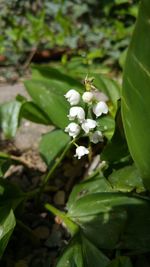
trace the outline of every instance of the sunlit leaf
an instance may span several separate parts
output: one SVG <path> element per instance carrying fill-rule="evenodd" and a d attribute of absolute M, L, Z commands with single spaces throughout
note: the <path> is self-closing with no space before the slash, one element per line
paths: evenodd
<path fill-rule="evenodd" d="M 21 105 L 21 103 L 15 100 L 10 102 L 5 103 L 0 106 L 0 122 L 3 132 L 5 136 L 5 137 L 10 138 L 14 137 L 16 133 L 18 127 L 19 121 L 19 116 Z"/>
<path fill-rule="evenodd" d="M 98 175 L 94 178 L 92 178 L 84 181 L 75 186 L 74 187 L 69 197 L 69 199 L 67 203 L 67 208 L 70 209 L 71 209 L 71 206 L 74 205 L 77 200 L 92 193 L 105 192 L 109 192 L 113 191 L 112 187 L 111 186 L 107 180 L 107 179 Z"/>
<path fill-rule="evenodd" d="M 16 223 L 14 215 L 13 210 L 6 206 L 4 207 L 0 207 L 0 258 L 1 258 L 6 247 L 8 243 L 15 226 Z"/>
<path fill-rule="evenodd" d="M 130 46 L 128 51 L 127 58 L 124 70 L 124 78 L 122 94 L 122 113 L 124 126 L 127 139 L 130 151 L 135 163 L 139 170 L 146 186 L 150 189 L 150 141 L 149 143 L 150 129 L 149 125 L 150 117 L 150 54 L 149 44 L 150 36 L 150 0 L 142 0 L 141 3 L 138 17 L 135 29 Z"/>
<path fill-rule="evenodd" d="M 150 249 L 150 231 L 149 227 L 150 213 L 150 202 L 142 199 L 125 194 L 108 192 L 110 193 L 98 193 L 90 194 L 79 199 L 74 202 L 68 209 L 68 214 L 69 218 L 79 226 L 81 230 L 88 239 L 99 248 L 112 249 L 119 248 L 135 250 L 141 249 Z"/>
<path fill-rule="evenodd" d="M 48 118 L 53 122 L 53 124 L 60 128 L 64 128 L 66 127 L 68 123 L 68 119 L 67 114 L 68 114 L 69 106 L 66 100 L 65 99 L 64 94 L 66 93 L 66 89 L 62 86 L 63 85 L 59 86 L 55 83 L 50 81 L 49 82 L 42 80 L 31 80 L 25 82 L 26 88 L 28 92 L 37 106 L 39 106 L 39 108 L 43 110 L 43 112 L 47 114 Z"/>

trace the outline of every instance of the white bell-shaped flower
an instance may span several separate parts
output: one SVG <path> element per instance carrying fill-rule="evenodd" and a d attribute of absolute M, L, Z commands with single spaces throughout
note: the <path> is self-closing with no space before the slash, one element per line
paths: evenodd
<path fill-rule="evenodd" d="M 91 92 L 85 92 L 82 96 L 83 101 L 86 103 L 90 103 L 92 101 L 93 97 L 93 93 Z"/>
<path fill-rule="evenodd" d="M 72 106 L 73 105 L 77 105 L 79 103 L 80 99 L 80 95 L 76 90 L 72 89 L 71 89 L 64 95 L 67 100 L 70 104 Z"/>
<path fill-rule="evenodd" d="M 83 130 L 84 130 L 86 134 L 89 133 L 90 130 L 94 129 L 97 125 L 96 121 L 91 119 L 88 119 L 84 120 L 84 121 L 81 126 Z"/>
<path fill-rule="evenodd" d="M 76 149 L 76 154 L 73 156 L 78 157 L 79 160 L 82 156 L 89 154 L 89 151 L 86 147 L 82 146 L 78 146 Z"/>
<path fill-rule="evenodd" d="M 107 104 L 103 101 L 98 102 L 95 106 L 94 104 L 93 111 L 96 116 L 97 117 L 101 116 L 103 114 L 107 114 L 108 112 L 108 108 Z"/>
<path fill-rule="evenodd" d="M 69 135 L 74 138 L 80 133 L 80 126 L 76 123 L 73 122 L 71 123 L 65 128 L 65 132 L 68 132 Z"/>
<path fill-rule="evenodd" d="M 90 141 L 94 143 L 95 144 L 99 143 L 97 142 L 102 142 L 103 140 L 103 136 L 101 131 L 96 131 L 93 133 L 92 134 L 90 138 Z"/>
<path fill-rule="evenodd" d="M 83 108 L 81 107 L 72 107 L 71 109 L 70 107 L 69 116 L 68 114 L 69 120 L 73 120 L 77 118 L 79 121 L 79 122 L 83 122 L 85 118 L 85 112 Z"/>

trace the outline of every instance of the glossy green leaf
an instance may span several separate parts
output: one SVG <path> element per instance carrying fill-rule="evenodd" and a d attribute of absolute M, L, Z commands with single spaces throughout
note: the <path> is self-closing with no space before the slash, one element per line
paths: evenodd
<path fill-rule="evenodd" d="M 122 211 L 118 208 L 117 212 L 113 211 L 115 210 L 114 204 L 119 205 L 119 206 L 123 203 L 120 203 L 120 196 L 113 193 L 97 193 L 89 195 L 81 198 L 77 201 L 70 207 L 68 211 L 68 215 L 74 222 L 78 224 L 85 235 L 95 245 L 100 248 L 111 249 L 115 248 L 119 240 L 120 235 L 124 228 L 127 218 L 127 214 L 125 210 Z"/>
<path fill-rule="evenodd" d="M 65 134 L 62 130 L 55 130 L 53 131 L 48 133 L 42 136 L 39 146 L 39 151 L 41 155 L 47 164 L 48 165 L 50 165 L 52 162 L 57 156 L 65 147 L 68 143 L 69 143 L 70 139 L 69 135 Z"/>
<path fill-rule="evenodd" d="M 59 260 L 56 266 L 59 267 L 84 267 L 84 264 L 82 256 L 82 250 L 80 240 L 79 240 L 76 238 L 71 241 L 71 242 L 64 252 L 62 256 Z"/>
<path fill-rule="evenodd" d="M 124 73 L 122 97 L 122 113 L 124 126 L 127 139 L 130 151 L 133 158 L 140 172 L 146 186 L 150 189 L 150 141 L 149 143 L 150 129 L 149 125 L 150 117 L 150 52 L 149 46 L 150 34 L 150 0 L 142 0 L 140 6 L 139 13 L 135 29 L 130 46 L 128 51 L 127 58 L 125 66 Z"/>
<path fill-rule="evenodd" d="M 21 108 L 20 115 L 21 118 L 24 118 L 28 120 L 32 121 L 36 123 L 48 125 L 52 124 L 51 123 L 51 121 L 46 113 L 47 112 L 45 112 L 39 108 L 36 104 L 31 101 L 27 101 L 24 103 L 23 104 Z"/>
<path fill-rule="evenodd" d="M 87 239 L 83 236 L 82 237 L 82 248 L 84 260 L 84 266 L 89 267 L 93 266 L 94 267 L 100 266 L 103 267 L 107 266 L 108 262 L 109 264 L 109 259 L 99 250 Z"/>
<path fill-rule="evenodd" d="M 112 249 L 118 248 L 135 250 L 142 249 L 150 249 L 150 231 L 149 227 L 150 213 L 150 202 L 144 200 L 139 198 L 133 197 L 129 195 L 120 193 L 96 193 L 85 196 L 80 198 L 71 205 L 68 210 L 68 214 L 69 218 L 73 220 L 79 226 L 86 237 L 95 245 L 99 248 Z"/>
<path fill-rule="evenodd" d="M 50 81 L 38 80 L 29 80 L 31 81 L 26 81 L 25 84 L 27 90 L 29 94 L 32 98 L 33 100 L 39 107 L 41 109 L 47 114 L 49 119 L 53 122 L 53 124 L 60 128 L 64 128 L 66 127 L 68 123 L 68 119 L 67 114 L 68 114 L 69 106 L 64 96 L 67 90 L 62 86 L 64 85 L 58 86 L 58 84 Z"/>
<path fill-rule="evenodd" d="M 118 191 L 126 192 L 130 192 L 134 190 L 136 190 L 136 192 L 140 192 L 144 191 L 144 188 L 142 179 L 140 176 L 139 172 L 135 166 L 133 165 L 129 166 L 127 166 L 118 170 L 114 171 L 108 178 L 114 189 Z"/>
<path fill-rule="evenodd" d="M 72 78 L 71 76 L 66 74 L 55 68 L 53 68 L 49 66 L 45 66 L 33 65 L 32 68 L 32 75 L 33 79 L 48 79 L 50 83 L 51 80 L 55 80 L 59 83 L 65 83 L 69 85 L 70 89 L 72 88 L 76 89 L 77 88 L 79 90 L 83 90 L 84 88 L 83 84 L 76 79 Z"/>
<path fill-rule="evenodd" d="M 117 259 L 112 260 L 110 264 L 109 263 L 107 267 L 132 267 L 133 266 L 131 262 L 130 258 L 124 256 L 120 256 L 120 257 L 115 258 Z"/>
<path fill-rule="evenodd" d="M 100 251 L 87 239 L 82 235 L 77 235 L 71 242 L 68 247 L 64 252 L 64 253 L 58 262 L 57 267 L 92 267 L 99 267 L 97 266 L 105 267 L 108 265 L 109 261 L 109 259 Z"/>
<path fill-rule="evenodd" d="M 70 209 L 71 209 L 71 206 L 79 199 L 92 193 L 105 192 L 110 192 L 113 190 L 111 186 L 107 180 L 103 177 L 96 176 L 95 178 L 92 178 L 84 181 L 75 186 L 74 187 L 69 197 L 69 199 L 67 203 L 67 208 Z"/>
<path fill-rule="evenodd" d="M 0 257 L 1 257 L 7 245 L 14 228 L 16 223 L 15 218 L 13 211 L 20 203 L 24 199 L 24 195 L 19 188 L 15 185 L 6 180 L 0 179 Z"/>
<path fill-rule="evenodd" d="M 13 211 L 13 210 L 6 206 L 4 207 L 0 207 L 0 258 L 1 258 L 6 247 L 8 243 L 15 226 L 16 223 L 15 218 Z"/>
<path fill-rule="evenodd" d="M 21 103 L 15 100 L 10 102 L 5 103 L 0 106 L 0 121 L 1 127 L 6 138 L 11 138 L 15 136 L 18 127 L 19 121 L 19 116 L 21 105 Z"/>

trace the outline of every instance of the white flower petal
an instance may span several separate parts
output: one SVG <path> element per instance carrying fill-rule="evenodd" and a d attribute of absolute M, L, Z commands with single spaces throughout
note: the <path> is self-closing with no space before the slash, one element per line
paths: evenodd
<path fill-rule="evenodd" d="M 90 138 L 90 141 L 94 143 L 95 144 L 99 143 L 97 142 L 102 142 L 103 140 L 103 136 L 101 131 L 96 131 L 93 133 L 92 134 Z"/>
<path fill-rule="evenodd" d="M 68 91 L 65 95 L 65 97 L 70 104 L 71 105 L 77 105 L 79 103 L 80 99 L 80 95 L 76 90 L 72 89 Z"/>
<path fill-rule="evenodd" d="M 86 103 L 90 103 L 92 101 L 93 97 L 93 93 L 91 92 L 85 92 L 82 96 L 83 101 Z"/>
<path fill-rule="evenodd" d="M 83 130 L 84 130 L 86 134 L 89 133 L 90 130 L 95 128 L 97 125 L 96 121 L 91 119 L 86 119 L 82 124 L 81 126 Z"/>
<path fill-rule="evenodd" d="M 107 114 L 108 112 L 108 108 L 107 104 L 103 101 L 98 102 L 93 108 L 93 111 L 96 116 L 97 117 L 101 116 L 103 114 Z"/>
<path fill-rule="evenodd" d="M 78 122 L 83 122 L 85 118 L 85 110 L 84 112 L 83 108 L 79 107 L 72 107 L 71 109 L 70 107 L 69 116 L 68 114 L 69 120 L 74 120 L 76 118 L 80 121 Z"/>
<path fill-rule="evenodd" d="M 73 122 L 74 123 L 70 123 L 65 129 L 65 132 L 68 132 L 69 135 L 74 138 L 80 133 L 80 129 L 81 129 L 79 125 L 78 124 Z"/>
<path fill-rule="evenodd" d="M 85 147 L 84 146 L 80 146 L 76 148 L 76 154 L 73 156 L 78 157 L 79 160 L 82 156 L 89 154 L 89 150 Z"/>

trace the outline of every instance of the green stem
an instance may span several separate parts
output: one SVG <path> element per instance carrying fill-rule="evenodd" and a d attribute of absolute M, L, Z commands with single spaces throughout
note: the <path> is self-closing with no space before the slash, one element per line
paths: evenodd
<path fill-rule="evenodd" d="M 45 206 L 45 208 L 55 215 L 57 216 L 64 222 L 72 236 L 73 236 L 78 232 L 79 228 L 77 224 L 76 224 L 69 218 L 67 216 L 64 212 L 61 212 L 61 211 L 57 209 L 53 206 L 47 203 Z"/>
<path fill-rule="evenodd" d="M 52 167 L 44 178 L 43 180 L 42 187 L 42 188 L 45 187 L 45 186 L 49 180 L 52 176 L 54 172 L 63 159 L 70 147 L 71 147 L 72 143 L 73 142 L 69 142 L 65 149 L 63 151 L 59 158 L 57 159 Z"/>

